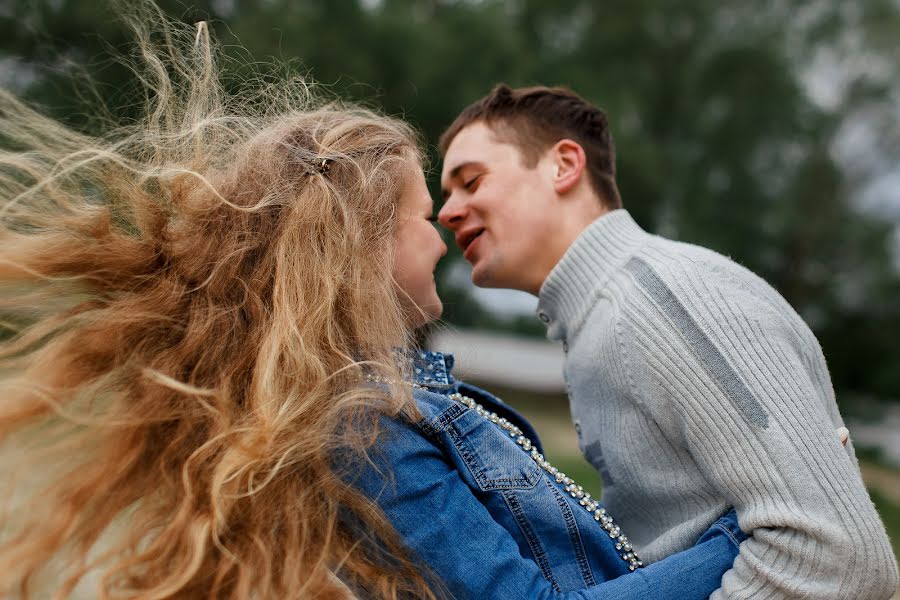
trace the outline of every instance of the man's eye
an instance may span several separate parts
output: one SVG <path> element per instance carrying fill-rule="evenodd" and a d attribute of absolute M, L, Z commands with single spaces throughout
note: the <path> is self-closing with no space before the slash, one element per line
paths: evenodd
<path fill-rule="evenodd" d="M 477 181 L 480 179 L 481 175 L 476 175 L 476 176 L 464 182 L 463 187 L 467 190 L 471 190 Z"/>

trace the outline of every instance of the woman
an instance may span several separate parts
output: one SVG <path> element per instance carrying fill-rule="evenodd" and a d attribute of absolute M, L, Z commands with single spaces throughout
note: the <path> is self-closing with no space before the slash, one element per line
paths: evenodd
<path fill-rule="evenodd" d="M 4 330 L 0 358 L 0 424 L 7 497 L 0 549 L 0 591 L 5 597 L 194 598 L 296 598 L 486 596 L 551 597 L 644 598 L 684 585 L 680 598 L 703 598 L 731 563 L 741 534 L 732 517 L 717 524 L 693 551 L 611 581 L 629 568 L 608 532 L 555 487 L 555 479 L 507 436 L 451 394 L 458 391 L 492 407 L 532 437 L 529 425 L 482 391 L 454 382 L 448 372 L 425 378 L 448 359 L 430 355 L 412 365 L 396 349 L 411 346 L 414 327 L 441 314 L 431 271 L 445 248 L 432 227 L 417 138 L 405 123 L 335 104 L 315 107 L 306 88 L 294 82 L 230 96 L 221 91 L 206 28 L 188 31 L 162 21 L 149 9 L 134 15 L 149 99 L 144 119 L 99 137 L 77 133 L 33 111 L 3 91 L 0 97 L 0 136 L 6 149 L 0 159 L 0 314 Z M 435 544 L 463 542 L 467 550 L 437 555 Z M 452 440 L 458 453 L 444 455 Z"/>

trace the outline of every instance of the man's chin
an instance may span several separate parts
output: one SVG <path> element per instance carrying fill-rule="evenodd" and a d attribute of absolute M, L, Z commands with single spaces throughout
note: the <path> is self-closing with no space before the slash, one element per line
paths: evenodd
<path fill-rule="evenodd" d="M 489 269 L 481 268 L 477 265 L 473 265 L 473 269 L 471 275 L 471 279 L 473 284 L 479 287 L 486 287 L 484 288 L 496 287 L 493 283 L 493 279 L 490 275 Z"/>
<path fill-rule="evenodd" d="M 509 273 L 502 273 L 494 269 L 485 268 L 487 265 L 477 265 L 472 268 L 471 280 L 474 285 L 481 288 L 510 289 L 532 293 L 528 287 L 525 287 L 525 282 Z"/>
<path fill-rule="evenodd" d="M 496 267 L 496 263 L 493 264 L 485 258 L 472 263 L 471 279 L 474 285 L 484 288 L 503 288 L 507 287 L 505 279 Z"/>

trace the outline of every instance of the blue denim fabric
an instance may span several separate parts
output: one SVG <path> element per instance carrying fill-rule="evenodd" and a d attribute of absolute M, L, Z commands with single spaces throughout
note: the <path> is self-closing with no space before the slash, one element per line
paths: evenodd
<path fill-rule="evenodd" d="M 719 586 L 722 575 L 730 568 L 746 535 L 740 530 L 734 510 L 716 522 L 694 547 L 630 574 L 613 541 L 599 523 L 500 428 L 447 396 L 458 391 L 514 423 L 534 442 L 540 443 L 534 429 L 520 414 L 485 391 L 452 378 L 452 356 L 435 353 L 419 353 L 412 366 L 418 384 L 429 387 L 413 391 L 423 418 L 416 423 L 384 418 L 384 433 L 371 455 L 378 467 L 364 469 L 356 484 L 379 503 L 410 549 L 432 569 L 455 598 L 599 598 L 623 600 L 705 599 Z"/>

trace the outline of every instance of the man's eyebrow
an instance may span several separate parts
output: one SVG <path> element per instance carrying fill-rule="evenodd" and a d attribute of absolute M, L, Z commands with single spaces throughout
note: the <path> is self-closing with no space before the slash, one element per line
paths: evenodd
<path fill-rule="evenodd" d="M 466 168 L 475 165 L 480 165 L 479 161 L 466 161 L 456 166 L 450 171 L 448 175 L 448 179 L 454 179 L 458 177 L 460 172 Z M 449 192 L 446 188 L 442 186 L 441 191 L 442 198 L 445 200 L 449 196 Z"/>

